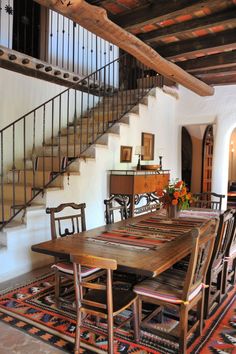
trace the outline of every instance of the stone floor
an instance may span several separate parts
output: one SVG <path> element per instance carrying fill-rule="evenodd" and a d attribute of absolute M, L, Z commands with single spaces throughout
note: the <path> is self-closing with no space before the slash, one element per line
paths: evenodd
<path fill-rule="evenodd" d="M 0 354 L 61 354 L 66 352 L 57 349 L 35 338 L 1 322 L 0 323 Z M 44 273 L 48 271 L 49 267 L 36 270 L 19 277 L 15 278 L 8 282 L 0 283 L 0 291 L 9 287 L 11 287 L 21 283 L 29 279 L 33 279 L 34 277 Z"/>

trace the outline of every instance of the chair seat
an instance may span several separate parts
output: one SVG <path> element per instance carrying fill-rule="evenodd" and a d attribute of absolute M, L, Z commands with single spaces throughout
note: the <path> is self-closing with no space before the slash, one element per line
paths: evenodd
<path fill-rule="evenodd" d="M 185 303 L 187 301 L 191 301 L 194 297 L 198 295 L 202 288 L 201 282 L 189 295 L 188 299 L 183 300 L 182 296 L 183 292 L 183 287 L 186 275 L 186 272 L 181 270 L 172 268 L 173 269 L 169 269 L 156 277 L 145 280 L 139 284 L 134 287 L 134 290 L 137 294 L 157 299 L 170 303 L 177 304 Z"/>
<path fill-rule="evenodd" d="M 58 270 L 66 274 L 74 275 L 73 274 L 73 264 L 69 262 L 59 262 L 53 265 L 50 267 Z M 81 276 L 84 277 L 90 276 L 92 274 L 100 270 L 100 268 L 91 268 L 83 266 L 82 267 L 81 272 Z"/>
<path fill-rule="evenodd" d="M 119 290 L 113 289 L 113 314 L 114 316 L 118 313 L 123 309 L 127 307 L 127 304 L 131 303 L 135 300 L 137 296 L 133 291 Z M 103 304 L 107 304 L 107 295 L 106 291 L 96 290 L 90 290 L 84 297 L 85 301 L 86 300 L 97 302 Z M 94 306 L 84 305 L 83 304 L 83 308 L 87 310 L 98 310 L 98 308 Z M 103 309 L 99 308 L 99 312 L 102 313 L 107 314 L 107 309 Z"/>

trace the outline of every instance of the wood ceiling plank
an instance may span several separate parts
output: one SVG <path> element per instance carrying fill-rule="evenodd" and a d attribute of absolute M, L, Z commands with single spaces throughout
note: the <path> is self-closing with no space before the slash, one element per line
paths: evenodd
<path fill-rule="evenodd" d="M 234 74 L 236 74 L 236 63 L 234 63 L 234 65 L 229 67 L 219 68 L 214 69 L 210 70 L 200 70 L 195 72 L 195 75 L 198 77 L 202 77 L 217 74 L 225 74 L 229 75 L 229 73 Z"/>
<path fill-rule="evenodd" d="M 213 76 L 209 76 L 209 75 L 204 77 L 204 79 L 208 84 L 213 85 L 225 85 L 236 84 L 236 74 L 229 73 L 227 76 L 227 74 L 219 76 L 215 75 Z"/>
<path fill-rule="evenodd" d="M 82 0 L 34 0 L 40 4 L 46 6 L 58 12 L 74 21 L 93 33 L 114 44 L 131 54 L 147 66 L 170 79 L 184 86 L 202 96 L 214 95 L 214 89 L 192 76 L 176 65 L 168 61 L 162 57 L 154 50 L 139 39 L 118 26 L 108 19 L 106 11 L 102 8 L 91 5 Z"/>
<path fill-rule="evenodd" d="M 215 26 L 220 26 L 218 25 L 224 26 L 228 24 L 235 26 L 236 24 L 236 8 L 234 8 L 229 11 L 200 18 L 193 19 L 173 25 L 162 28 L 152 31 L 145 33 L 139 34 L 138 36 L 141 40 L 151 42 L 157 40 L 162 40 L 170 36 L 177 36 L 184 33 L 184 34 L 198 30 L 208 29 Z"/>
<path fill-rule="evenodd" d="M 138 8 L 138 9 L 131 11 L 122 15 L 110 16 L 113 21 L 120 26 L 129 30 L 138 25 L 141 26 L 166 20 L 175 17 L 183 15 L 197 11 L 202 10 L 203 7 L 212 6 L 216 6 L 222 4 L 222 0 L 211 0 L 209 3 L 209 0 L 171 0 L 156 0 L 155 3 L 148 6 Z"/>
<path fill-rule="evenodd" d="M 227 49 L 236 49 L 236 29 L 230 29 L 230 30 L 219 32 L 215 34 L 209 35 L 204 36 L 199 38 L 176 42 L 175 43 L 161 46 L 156 46 L 155 48 L 160 54 L 169 59 L 175 59 L 186 56 L 199 53 L 211 53 L 209 52 L 217 50 L 221 51 Z"/>
<path fill-rule="evenodd" d="M 189 72 L 195 72 L 200 70 L 201 69 L 209 70 L 227 67 L 234 66 L 236 63 L 236 50 L 231 51 L 219 53 L 217 54 L 208 55 L 204 57 L 188 60 L 182 62 L 175 63 L 185 70 Z"/>

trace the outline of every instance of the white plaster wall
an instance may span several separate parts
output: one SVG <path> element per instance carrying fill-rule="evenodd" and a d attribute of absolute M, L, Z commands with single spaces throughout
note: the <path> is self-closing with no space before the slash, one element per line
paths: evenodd
<path fill-rule="evenodd" d="M 229 148 L 230 136 L 233 130 L 236 126 L 236 85 L 231 85 L 227 86 L 219 86 L 215 87 L 215 95 L 208 97 L 201 97 L 180 86 L 180 99 L 177 105 L 177 117 L 179 125 L 182 126 L 194 124 L 210 124 L 215 123 L 216 128 L 215 131 L 215 138 L 213 164 L 212 191 L 227 195 L 228 174 L 229 164 Z M 226 207 L 226 199 L 224 202 L 224 207 Z"/>
<path fill-rule="evenodd" d="M 47 194 L 47 206 L 56 206 L 63 202 L 85 202 L 87 206 L 86 210 L 87 228 L 90 229 L 104 224 L 104 207 L 103 200 L 109 196 L 109 170 L 114 169 L 131 169 L 136 167 L 138 157 L 134 155 L 135 147 L 141 145 L 141 132 L 155 133 L 155 148 L 153 161 L 141 161 L 142 164 L 158 164 L 159 160 L 159 150 L 162 149 L 163 157 L 163 169 L 171 169 L 171 178 L 180 177 L 180 171 L 178 167 L 178 157 L 179 149 L 177 145 L 179 137 L 179 131 L 175 117 L 175 111 L 176 99 L 170 96 L 157 89 L 157 98 L 149 97 L 148 106 L 140 105 L 139 115 L 134 114 L 130 114 L 130 125 L 121 125 L 120 132 L 120 137 L 110 136 L 107 148 L 96 148 L 96 160 L 80 161 L 80 176 L 71 176 L 69 180 L 69 187 L 65 179 L 65 189 L 60 191 L 51 192 Z M 120 145 L 133 146 L 132 163 L 120 163 Z"/>

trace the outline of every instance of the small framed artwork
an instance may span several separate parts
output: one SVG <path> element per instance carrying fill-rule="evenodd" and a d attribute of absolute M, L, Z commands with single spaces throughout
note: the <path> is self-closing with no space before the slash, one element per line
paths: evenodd
<path fill-rule="evenodd" d="M 132 147 L 130 146 L 121 146 L 120 153 L 120 162 L 131 162 L 132 158 Z"/>
<path fill-rule="evenodd" d="M 142 156 L 142 160 L 146 160 L 146 161 L 150 160 L 154 160 L 154 141 L 155 135 L 150 133 L 142 133 L 142 145 L 144 149 L 144 152 Z"/>

